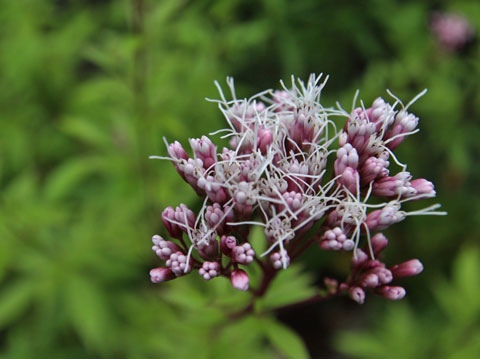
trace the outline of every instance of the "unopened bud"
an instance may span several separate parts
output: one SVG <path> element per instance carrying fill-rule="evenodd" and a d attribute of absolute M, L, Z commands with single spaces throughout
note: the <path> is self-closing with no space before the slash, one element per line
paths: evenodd
<path fill-rule="evenodd" d="M 163 282 L 174 279 L 176 277 L 172 270 L 170 268 L 160 267 L 159 268 L 155 268 L 150 271 L 151 281 L 154 283 L 158 283 Z"/>
<path fill-rule="evenodd" d="M 406 293 L 405 289 L 403 287 L 395 286 L 383 286 L 378 288 L 377 287 L 376 293 L 388 299 L 393 300 L 398 300 L 403 299 Z"/>
<path fill-rule="evenodd" d="M 408 277 L 412 276 L 417 275 L 423 271 L 423 266 L 421 262 L 417 259 L 413 259 L 406 262 L 400 263 L 402 264 L 395 265 L 390 269 L 392 273 L 395 278 L 399 278 Z"/>
<path fill-rule="evenodd" d="M 417 191 L 417 195 L 424 195 L 427 197 L 434 197 L 436 194 L 433 183 L 425 179 L 421 178 L 420 179 L 416 179 L 411 181 L 411 186 Z"/>
<path fill-rule="evenodd" d="M 351 299 L 360 304 L 363 304 L 365 299 L 365 292 L 362 288 L 358 287 L 350 287 L 349 290 L 349 295 Z"/>
<path fill-rule="evenodd" d="M 233 248 L 236 246 L 237 242 L 235 237 L 233 236 L 227 236 L 223 235 L 220 239 L 220 243 L 221 249 L 224 255 L 230 256 Z"/>
<path fill-rule="evenodd" d="M 387 247 L 388 243 L 388 239 L 381 233 L 376 233 L 371 239 L 372 248 L 375 256 L 376 256 Z"/>
<path fill-rule="evenodd" d="M 362 280 L 362 286 L 366 287 L 373 288 L 377 287 L 379 283 L 379 279 L 377 275 L 372 273 L 368 273 Z"/>
<path fill-rule="evenodd" d="M 218 276 L 220 273 L 220 266 L 218 262 L 211 262 L 205 261 L 202 265 L 198 272 L 205 280 L 209 280 L 213 278 Z"/>
<path fill-rule="evenodd" d="M 247 273 L 244 270 L 240 269 L 236 269 L 232 271 L 230 279 L 231 279 L 231 283 L 233 287 L 239 290 L 245 291 L 248 290 L 249 286 L 249 277 Z"/>
<path fill-rule="evenodd" d="M 243 243 L 242 245 L 236 246 L 232 249 L 232 259 L 234 262 L 246 265 L 250 263 L 254 260 L 255 252 L 249 243 Z"/>

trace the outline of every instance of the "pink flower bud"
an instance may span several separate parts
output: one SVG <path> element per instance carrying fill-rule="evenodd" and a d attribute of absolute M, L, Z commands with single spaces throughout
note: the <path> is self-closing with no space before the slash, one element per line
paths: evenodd
<path fill-rule="evenodd" d="M 351 144 L 347 143 L 342 147 L 337 150 L 337 159 L 334 164 L 335 174 L 338 175 L 344 172 L 347 167 L 351 167 L 352 169 L 356 169 L 358 165 L 359 157 L 357 152 L 355 148 L 353 148 Z"/>
<path fill-rule="evenodd" d="M 290 192 L 303 193 L 305 186 L 306 177 L 303 175 L 309 175 L 310 168 L 313 164 L 301 163 L 295 158 L 289 162 L 284 165 L 284 169 L 289 175 L 285 179 L 288 185 L 287 190 Z M 321 166 L 324 164 L 317 162 L 314 164 Z M 316 160 L 312 158 L 312 162 Z M 313 168 L 312 171 L 316 171 Z"/>
<path fill-rule="evenodd" d="M 158 283 L 163 282 L 174 279 L 176 277 L 175 275 L 170 268 L 158 267 L 160 268 L 155 268 L 150 271 L 151 281 L 154 283 Z"/>
<path fill-rule="evenodd" d="M 386 141 L 387 147 L 393 150 L 401 144 L 406 137 L 407 136 L 399 136 L 399 135 L 413 131 L 417 127 L 419 119 L 416 116 L 405 111 L 401 111 L 395 116 L 395 121 L 392 128 L 385 133 L 384 140 Z M 396 137 L 393 140 L 389 141 L 388 140 L 394 137 Z"/>
<path fill-rule="evenodd" d="M 298 193 L 294 191 L 290 191 L 292 192 L 287 192 L 283 193 L 284 200 L 292 211 L 297 211 L 302 205 L 303 196 L 302 193 Z"/>
<path fill-rule="evenodd" d="M 352 265 L 353 267 L 357 267 L 367 262 L 369 257 L 368 256 L 364 251 L 360 249 L 356 249 L 356 250 L 353 256 L 352 257 Z"/>
<path fill-rule="evenodd" d="M 215 233 L 215 238 L 210 239 L 209 243 L 206 245 L 199 246 L 198 252 L 200 256 L 204 259 L 213 259 L 217 257 L 218 253 L 218 242 L 216 239 L 216 235 Z"/>
<path fill-rule="evenodd" d="M 433 183 L 425 179 L 421 178 L 420 179 L 416 179 L 411 181 L 411 186 L 417 191 L 417 195 L 424 195 L 427 197 L 434 197 L 436 194 Z"/>
<path fill-rule="evenodd" d="M 272 144 L 273 140 L 273 135 L 270 129 L 260 128 L 258 131 L 258 136 L 257 145 L 260 150 L 262 154 L 266 154 L 268 146 Z"/>
<path fill-rule="evenodd" d="M 220 266 L 218 262 L 211 262 L 205 261 L 202 265 L 198 272 L 205 280 L 209 280 L 220 275 Z"/>
<path fill-rule="evenodd" d="M 414 259 L 407 261 L 397 265 L 394 265 L 391 269 L 392 274 L 396 278 L 410 277 L 411 276 L 417 275 L 423 271 L 423 266 L 421 262 L 417 259 Z"/>
<path fill-rule="evenodd" d="M 181 276 L 191 271 L 192 265 L 192 259 L 190 259 L 187 263 L 187 257 L 184 253 L 179 251 L 172 254 L 166 262 L 166 266 L 177 276 Z"/>
<path fill-rule="evenodd" d="M 237 242 L 235 237 L 233 236 L 227 236 L 223 235 L 220 239 L 220 246 L 223 253 L 224 254 L 228 256 L 231 256 L 232 249 L 236 246 Z"/>
<path fill-rule="evenodd" d="M 178 227 L 183 231 L 187 233 L 188 233 L 187 227 L 190 228 L 194 228 L 196 219 L 194 212 L 189 209 L 185 204 L 180 204 L 175 210 L 174 217 L 175 221 L 182 224 L 178 224 Z"/>
<path fill-rule="evenodd" d="M 236 269 L 232 271 L 230 279 L 231 279 L 231 283 L 233 287 L 239 290 L 245 291 L 248 290 L 249 286 L 249 277 L 247 273 L 244 270 L 240 269 Z"/>
<path fill-rule="evenodd" d="M 411 177 L 410 172 L 401 172 L 392 177 L 383 177 L 374 182 L 373 187 L 372 193 L 376 196 L 385 197 L 394 197 L 400 195 L 406 197 L 410 197 L 416 194 L 417 192 L 411 185 L 410 181 Z"/>
<path fill-rule="evenodd" d="M 443 48 L 449 52 L 458 51 L 468 43 L 475 35 L 474 27 L 470 24 L 464 16 L 453 13 L 436 13 L 433 17 L 431 25 L 431 28 L 435 36 L 437 41 Z"/>
<path fill-rule="evenodd" d="M 389 164 L 389 161 L 381 157 L 380 158 L 376 157 L 370 157 L 362 164 L 360 171 L 360 177 L 362 185 L 367 184 L 374 180 L 378 177 L 387 176 L 389 172 L 388 168 Z"/>
<path fill-rule="evenodd" d="M 185 181 L 186 179 L 184 173 L 183 166 L 178 162 L 187 161 L 189 158 L 187 154 L 180 143 L 176 140 L 175 142 L 168 145 L 167 150 L 169 155 L 172 160 L 172 162 L 178 172 Z"/>
<path fill-rule="evenodd" d="M 176 223 L 172 223 L 177 220 L 175 220 L 175 211 L 172 207 L 168 206 L 162 213 L 162 220 L 170 236 L 176 238 L 181 238 L 182 235 L 182 231 Z"/>
<path fill-rule="evenodd" d="M 335 227 L 334 229 L 327 230 L 324 234 L 321 239 L 320 246 L 322 249 L 331 250 L 341 250 L 339 249 L 349 250 L 353 249 L 354 243 L 352 240 L 348 239 L 346 235 L 343 230 L 339 227 Z"/>
<path fill-rule="evenodd" d="M 275 252 L 270 255 L 270 260 L 274 269 L 280 269 L 284 267 L 288 267 L 290 263 L 290 258 L 286 250 L 281 250 L 276 252 Z"/>
<path fill-rule="evenodd" d="M 152 237 L 152 241 L 154 245 L 152 249 L 161 259 L 166 260 L 169 258 L 172 253 L 176 252 L 181 250 L 179 246 L 173 242 L 164 240 L 161 236 L 155 235 Z"/>
<path fill-rule="evenodd" d="M 390 202 L 383 209 L 373 211 L 368 214 L 365 222 L 369 229 L 370 230 L 383 230 L 387 228 L 391 225 L 399 222 L 403 220 L 406 216 L 405 212 L 400 211 L 400 204 L 396 202 Z"/>
<path fill-rule="evenodd" d="M 215 229 L 220 235 L 229 230 L 228 226 L 225 224 L 234 219 L 234 213 L 233 209 L 229 206 L 222 207 L 219 203 L 213 203 L 213 205 L 207 207 L 205 214 L 205 218 L 210 228 Z"/>
<path fill-rule="evenodd" d="M 202 177 L 198 179 L 197 184 L 198 188 L 204 190 L 207 195 L 212 202 L 223 203 L 227 202 L 228 196 L 222 185 L 222 183 L 217 181 L 213 176 L 209 175 L 206 177 Z"/>
<path fill-rule="evenodd" d="M 362 288 L 358 287 L 350 287 L 348 291 L 351 299 L 360 304 L 363 304 L 365 299 L 365 292 Z"/>
<path fill-rule="evenodd" d="M 376 274 L 372 273 L 369 273 L 364 276 L 361 281 L 361 285 L 364 287 L 374 288 L 378 286 L 379 284 L 379 278 Z"/>
<path fill-rule="evenodd" d="M 181 159 L 188 160 L 189 157 L 186 152 L 178 141 L 175 141 L 169 145 L 167 149 L 169 154 L 172 159 Z"/>
<path fill-rule="evenodd" d="M 197 184 L 198 180 L 203 177 L 205 172 L 204 165 L 202 160 L 198 158 L 194 159 L 190 158 L 184 163 L 180 166 L 181 170 L 183 165 L 183 177 L 187 183 L 189 183 L 196 192 L 197 194 L 202 195 L 202 191 L 200 189 Z"/>
<path fill-rule="evenodd" d="M 202 136 L 201 139 L 190 139 L 190 144 L 194 152 L 196 158 L 198 158 L 202 160 L 205 169 L 208 170 L 216 161 L 216 147 L 207 136 Z"/>
<path fill-rule="evenodd" d="M 253 183 L 244 181 L 241 181 L 230 191 L 235 205 L 235 211 L 241 216 L 247 216 L 251 214 L 253 210 L 253 206 L 256 202 L 256 196 L 258 196 L 258 192 L 255 188 Z"/>
<path fill-rule="evenodd" d="M 388 243 L 388 239 L 381 233 L 376 233 L 371 239 L 372 248 L 375 256 L 376 256 L 387 247 Z"/>
<path fill-rule="evenodd" d="M 213 205 L 207 207 L 205 214 L 205 218 L 207 222 L 211 228 L 220 228 L 219 224 L 224 214 L 222 210 L 222 209 L 221 205 L 217 203 L 213 203 Z"/>
<path fill-rule="evenodd" d="M 358 172 L 354 169 L 350 167 L 347 167 L 342 173 L 340 178 L 338 179 L 338 183 L 343 184 L 351 193 L 355 195 L 357 192 L 357 186 L 359 182 L 359 176 Z"/>
<path fill-rule="evenodd" d="M 237 263 L 241 264 L 246 265 L 250 263 L 254 260 L 255 252 L 249 243 L 243 243 L 242 245 L 236 246 L 232 249 L 232 260 Z"/>
<path fill-rule="evenodd" d="M 368 114 L 372 111 L 365 111 L 360 108 L 354 110 L 349 118 L 345 127 L 345 130 L 347 134 L 347 140 L 357 151 L 359 155 L 362 154 L 369 143 L 370 138 L 377 130 L 375 123 L 371 122 L 368 117 Z"/>
<path fill-rule="evenodd" d="M 368 115 L 370 120 L 376 124 L 376 131 L 378 132 L 382 127 L 386 127 L 393 123 L 394 119 L 391 115 L 392 108 L 390 104 L 386 103 L 381 97 L 378 97 L 373 103 L 371 108 L 367 110 Z"/>
<path fill-rule="evenodd" d="M 386 284 L 390 283 L 393 279 L 393 275 L 392 275 L 391 271 L 385 268 L 379 267 L 375 267 L 371 272 L 377 276 L 380 283 L 382 284 Z"/>
<path fill-rule="evenodd" d="M 376 293 L 388 299 L 393 300 L 399 300 L 403 298 L 405 296 L 406 292 L 404 288 L 403 287 L 395 286 L 383 286 L 376 289 Z"/>

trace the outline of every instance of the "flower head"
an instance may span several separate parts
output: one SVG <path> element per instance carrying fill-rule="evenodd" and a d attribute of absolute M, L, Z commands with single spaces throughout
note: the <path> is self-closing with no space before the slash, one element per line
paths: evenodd
<path fill-rule="evenodd" d="M 440 45 L 449 52 L 454 52 L 462 49 L 466 44 L 472 40 L 475 35 L 475 31 L 473 27 L 464 16 L 452 13 L 435 13 L 432 18 L 431 27 L 432 31 Z"/>
<path fill-rule="evenodd" d="M 203 200 L 203 206 L 196 215 L 183 203 L 175 209 L 169 207 L 162 213 L 162 219 L 171 237 L 176 238 L 178 245 L 155 235 L 153 249 L 166 264 L 166 268 L 153 271 L 152 280 L 158 282 L 181 276 L 195 269 L 207 280 L 220 276 L 228 277 L 235 288 L 245 291 L 249 285 L 249 275 L 238 266 L 248 266 L 257 263 L 266 271 L 285 270 L 309 243 L 318 243 L 322 249 L 352 252 L 352 272 L 348 279 L 332 289 L 347 293 L 354 300 L 362 304 L 369 288 L 389 299 L 400 299 L 406 293 L 402 288 L 389 285 L 394 278 L 418 274 L 423 267 L 417 259 L 389 268 L 376 257 L 389 243 L 381 233 L 371 233 L 383 230 L 411 215 L 441 215 L 436 205 L 412 212 L 403 211 L 402 205 L 406 202 L 435 196 L 434 184 L 424 179 L 415 179 L 392 152 L 410 135 L 418 132 L 418 117 L 409 112 L 409 108 L 425 91 L 405 105 L 392 94 L 393 104 L 378 97 L 370 107 L 354 107 L 349 113 L 342 108 L 326 108 L 320 102 L 327 78 L 311 75 L 306 83 L 293 77 L 290 88 L 281 81 L 282 91 L 266 90 L 248 99 L 237 99 L 232 78 L 226 78 L 233 99 L 228 100 L 218 84 L 221 100 L 215 100 L 227 123 L 227 127 L 209 135 L 220 134 L 229 140 L 230 146 L 219 151 L 208 136 L 189 140 L 193 153 L 191 158 L 177 141 L 167 145 L 169 157 L 178 172 Z M 248 234 L 252 226 L 260 226 L 265 234 L 266 250 L 259 254 L 249 241 Z M 312 227 L 317 229 L 309 242 L 307 238 Z M 338 129 L 343 117 L 345 125 Z M 323 225 L 313 227 L 319 220 Z M 381 200 L 371 201 L 374 196 Z"/>

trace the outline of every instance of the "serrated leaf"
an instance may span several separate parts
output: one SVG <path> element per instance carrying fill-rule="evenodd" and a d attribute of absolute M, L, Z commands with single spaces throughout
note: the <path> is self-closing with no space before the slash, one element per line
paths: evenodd
<path fill-rule="evenodd" d="M 265 318 L 261 322 L 263 331 L 272 344 L 276 348 L 285 355 L 287 359 L 308 359 L 309 355 L 306 347 L 301 338 L 291 329 L 273 319 Z"/>
<path fill-rule="evenodd" d="M 261 310 L 279 307 L 294 303 L 311 297 L 315 295 L 317 291 L 311 284 L 312 280 L 310 275 L 302 271 L 301 267 L 297 265 L 292 265 L 286 270 L 280 270 L 264 297 L 258 300 L 257 308 Z"/>

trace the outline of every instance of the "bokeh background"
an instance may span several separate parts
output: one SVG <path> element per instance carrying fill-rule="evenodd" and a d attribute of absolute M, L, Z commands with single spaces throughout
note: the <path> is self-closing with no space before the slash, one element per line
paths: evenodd
<path fill-rule="evenodd" d="M 455 52 L 443 47 L 430 28 L 434 12 L 451 12 L 465 17 L 476 33 L 480 30 L 480 3 L 475 0 L 414 1 L 270 0 L 103 0 L 0 0 L 0 358 L 357 358 L 480 358 L 480 47 L 474 38 Z M 213 80 L 234 75 L 240 97 L 248 97 L 265 88 L 277 88 L 279 79 L 288 80 L 291 74 L 306 78 L 310 72 L 331 74 L 323 99 L 327 106 L 338 100 L 348 109 L 357 88 L 367 105 L 390 89 L 406 102 L 426 87 L 430 91 L 411 108 L 420 118 L 421 132 L 405 141 L 398 151 L 414 176 L 432 179 L 448 217 L 411 217 L 385 232 L 392 242 L 385 254 L 389 264 L 419 257 L 425 265 L 425 272 L 404 282 L 409 294 L 402 302 L 391 302 L 370 294 L 362 307 L 344 298 L 234 321 L 226 318 L 227 311 L 244 307 L 247 296 L 230 289 L 227 280 L 219 279 L 206 284 L 194 275 L 159 285 L 150 284 L 148 270 L 159 265 L 151 248 L 151 234 L 164 233 L 159 216 L 165 206 L 183 202 L 198 208 L 198 200 L 168 162 L 148 160 L 148 155 L 166 153 L 162 137 L 183 142 L 223 127 L 223 119 L 215 104 L 204 101 L 218 96 Z M 324 275 L 347 276 L 348 257 L 313 249 L 280 278 L 264 308 L 288 303 L 310 293 Z"/>

